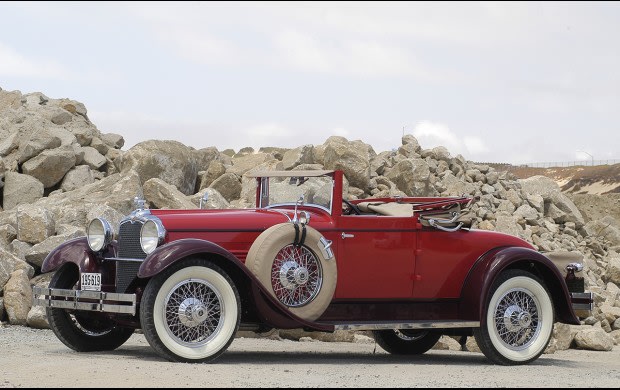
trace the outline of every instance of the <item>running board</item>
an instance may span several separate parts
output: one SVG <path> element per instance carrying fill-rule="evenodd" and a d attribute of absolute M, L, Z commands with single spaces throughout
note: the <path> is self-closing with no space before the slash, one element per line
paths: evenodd
<path fill-rule="evenodd" d="M 411 322 L 390 322 L 372 323 L 368 322 L 356 323 L 333 323 L 335 330 L 349 330 L 353 331 L 374 330 L 407 329 L 436 329 L 459 328 L 475 328 L 480 327 L 480 321 L 474 321 L 413 321 Z"/>

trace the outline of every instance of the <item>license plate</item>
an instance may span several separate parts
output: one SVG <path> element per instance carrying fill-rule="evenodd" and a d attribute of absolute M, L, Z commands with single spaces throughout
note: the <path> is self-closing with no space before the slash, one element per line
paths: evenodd
<path fill-rule="evenodd" d="M 101 291 L 101 273 L 81 273 L 81 290 L 94 291 Z"/>

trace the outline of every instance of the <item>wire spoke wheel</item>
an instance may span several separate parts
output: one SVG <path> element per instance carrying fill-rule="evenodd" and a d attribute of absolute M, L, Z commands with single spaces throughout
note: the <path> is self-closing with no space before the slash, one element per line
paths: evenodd
<path fill-rule="evenodd" d="M 290 307 L 298 307 L 306 305 L 314 299 L 321 289 L 323 278 L 323 273 L 320 261 L 314 253 L 304 246 L 299 247 L 291 244 L 282 248 L 277 254 L 274 260 L 271 270 L 271 279 L 273 290 L 277 299 L 284 304 Z"/>
<path fill-rule="evenodd" d="M 549 342 L 553 330 L 554 316 L 554 310 L 552 298 L 544 283 L 536 276 L 526 271 L 518 269 L 510 269 L 501 273 L 494 282 L 489 294 L 485 316 L 485 320 L 480 327 L 473 330 L 478 345 L 487 358 L 497 364 L 508 365 L 525 364 L 536 359 L 543 353 Z"/>
<path fill-rule="evenodd" d="M 181 344 L 188 346 L 199 346 L 209 342 L 217 333 L 221 327 L 221 319 L 222 315 L 220 294 L 208 283 L 202 280 L 194 280 L 190 279 L 177 284 L 165 299 L 165 321 L 169 335 L 175 339 Z"/>

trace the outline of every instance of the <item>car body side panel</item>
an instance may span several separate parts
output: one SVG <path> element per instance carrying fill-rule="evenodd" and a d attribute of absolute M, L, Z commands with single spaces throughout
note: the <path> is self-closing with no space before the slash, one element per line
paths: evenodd
<path fill-rule="evenodd" d="M 453 232 L 447 232 L 432 228 L 424 227 L 418 233 L 418 247 L 416 253 L 414 291 L 413 298 L 418 299 L 437 299 L 456 298 L 460 296 L 463 284 L 474 263 L 490 248 L 509 246 L 522 247 L 532 249 L 531 245 L 519 238 L 495 232 L 471 229 L 467 230 L 463 229 Z"/>
<path fill-rule="evenodd" d="M 511 268 L 516 268 L 528 270 L 542 277 L 553 299 L 556 309 L 556 316 L 561 322 L 578 325 L 580 323 L 573 310 L 571 304 L 570 295 L 558 269 L 549 259 L 535 250 L 519 247 L 501 247 L 490 250 L 478 259 L 467 276 L 461 292 L 460 315 L 461 319 L 480 321 L 483 325 L 486 319 L 485 313 L 491 287 L 493 282 L 502 271 Z"/>

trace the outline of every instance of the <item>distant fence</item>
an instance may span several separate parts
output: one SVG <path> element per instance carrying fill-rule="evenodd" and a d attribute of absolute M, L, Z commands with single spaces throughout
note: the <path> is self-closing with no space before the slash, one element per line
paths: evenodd
<path fill-rule="evenodd" d="M 609 159 L 607 160 L 588 160 L 556 162 L 542 162 L 522 164 L 496 163 L 482 163 L 476 162 L 476 164 L 487 165 L 495 167 L 497 169 L 501 169 L 528 168 L 526 167 L 535 168 L 543 168 L 562 167 L 585 166 L 592 166 L 609 165 L 620 164 L 620 159 Z"/>

